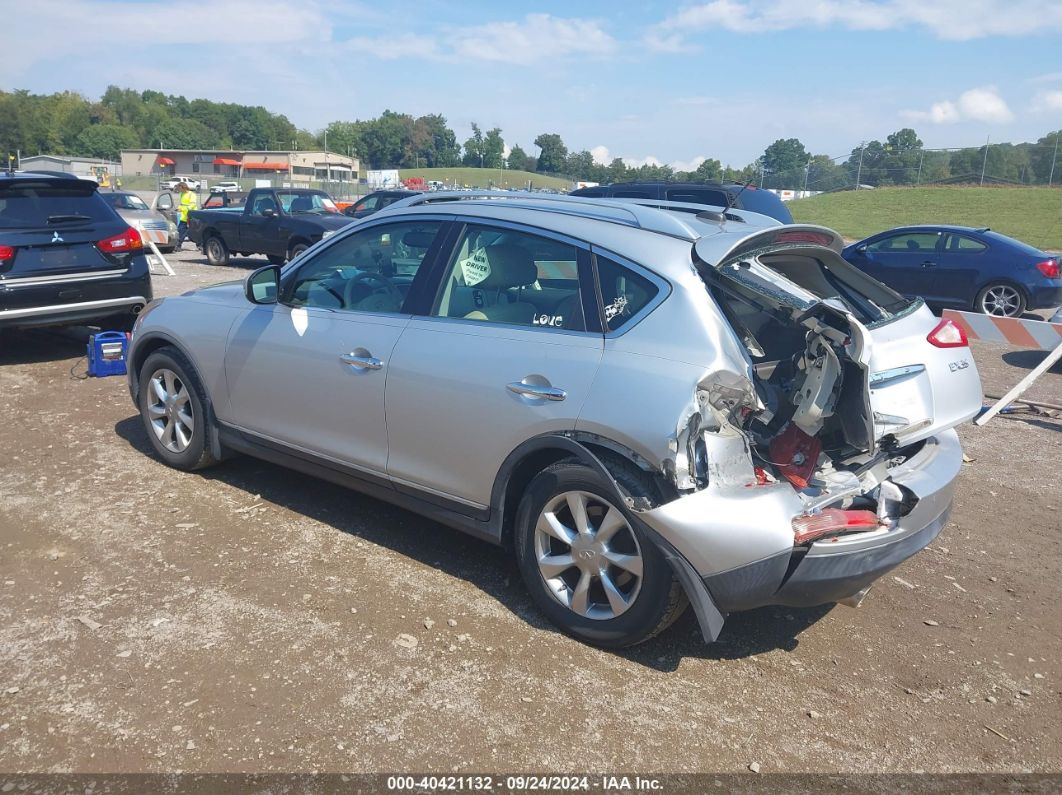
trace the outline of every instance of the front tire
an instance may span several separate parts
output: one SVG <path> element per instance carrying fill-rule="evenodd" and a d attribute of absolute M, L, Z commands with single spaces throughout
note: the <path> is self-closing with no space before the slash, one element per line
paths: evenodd
<path fill-rule="evenodd" d="M 1019 317 L 1024 313 L 1027 303 L 1025 295 L 1020 288 L 1007 283 L 995 283 L 987 286 L 978 294 L 975 304 L 975 310 L 988 315 L 1003 317 Z"/>
<path fill-rule="evenodd" d="M 628 518 L 609 485 L 592 469 L 569 459 L 548 467 L 530 482 L 516 516 L 516 549 L 519 568 L 533 599 L 551 622 L 573 637 L 601 647 L 620 648 L 644 642 L 670 626 L 685 610 L 687 599 L 671 568 L 651 538 Z M 652 489 L 641 475 L 620 471 L 615 480 L 634 498 L 646 496 Z"/>
<path fill-rule="evenodd" d="M 290 249 L 288 255 L 288 261 L 293 260 L 309 247 L 308 244 L 300 242 L 293 245 Z"/>
<path fill-rule="evenodd" d="M 156 455 L 170 466 L 180 470 L 191 471 L 209 466 L 217 462 L 208 443 L 208 417 L 205 393 L 193 368 L 184 356 L 174 348 L 164 347 L 149 355 L 140 370 L 139 379 L 138 405 L 143 424 Z"/>
<path fill-rule="evenodd" d="M 229 258 L 229 251 L 223 239 L 217 236 L 211 236 L 204 242 L 203 247 L 209 263 L 214 266 L 224 266 L 228 264 Z"/>

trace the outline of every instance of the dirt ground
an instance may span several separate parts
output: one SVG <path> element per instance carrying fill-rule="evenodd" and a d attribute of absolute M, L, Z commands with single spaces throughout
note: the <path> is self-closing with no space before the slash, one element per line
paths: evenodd
<path fill-rule="evenodd" d="M 153 458 L 122 378 L 83 379 L 86 329 L 10 334 L 0 348 L 0 627 L 0 772 L 216 771 L 637 771 L 656 772 L 744 771 L 753 762 L 766 772 L 977 771 L 1059 771 L 1062 767 L 1062 418 L 1021 412 L 959 429 L 968 455 L 951 520 L 931 547 L 882 579 L 859 608 L 766 609 L 730 617 L 718 644 L 705 646 L 690 615 L 655 641 L 621 654 L 597 650 L 554 632 L 533 608 L 512 561 L 501 551 L 397 508 L 253 459 L 239 458 L 197 475 L 173 471 Z M 1001 394 L 1044 358 L 1044 353 L 978 344 L 973 350 L 988 394 Z M 187 251 L 175 259 L 179 277 L 155 277 L 157 296 L 240 276 L 265 260 L 238 259 L 233 268 L 210 268 L 198 252 Z M 1062 403 L 1062 371 L 1043 377 L 1030 395 Z"/>

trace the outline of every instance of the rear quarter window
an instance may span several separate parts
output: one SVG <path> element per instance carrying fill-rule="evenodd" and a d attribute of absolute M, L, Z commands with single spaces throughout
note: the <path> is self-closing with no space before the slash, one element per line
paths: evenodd
<path fill-rule="evenodd" d="M 607 330 L 611 332 L 624 328 L 658 295 L 659 288 L 649 280 L 610 258 L 597 254 L 596 258 L 598 277 L 601 291 L 602 307 Z"/>
<path fill-rule="evenodd" d="M 685 202 L 723 207 L 728 207 L 727 195 L 724 191 L 712 190 L 686 189 L 668 189 L 665 197 L 670 201 Z"/>

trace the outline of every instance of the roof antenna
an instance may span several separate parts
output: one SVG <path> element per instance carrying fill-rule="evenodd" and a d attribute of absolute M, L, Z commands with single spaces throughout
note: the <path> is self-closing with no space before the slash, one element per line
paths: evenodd
<path fill-rule="evenodd" d="M 743 191 L 752 184 L 750 182 L 746 182 L 737 193 L 733 195 L 727 190 L 723 191 L 726 197 L 726 206 L 721 213 L 713 211 L 702 211 L 695 216 L 699 219 L 718 223 L 724 231 L 728 217 L 728 211 L 737 207 L 737 201 Z"/>

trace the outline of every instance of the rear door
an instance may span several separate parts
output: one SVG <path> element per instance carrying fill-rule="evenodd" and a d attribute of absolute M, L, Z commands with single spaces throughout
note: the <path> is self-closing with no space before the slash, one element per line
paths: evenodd
<path fill-rule="evenodd" d="M 584 244 L 520 226 L 475 222 L 465 226 L 442 273 L 436 296 L 424 315 L 412 318 L 392 355 L 387 394 L 389 447 L 388 472 L 397 488 L 438 495 L 452 503 L 479 509 L 488 505 L 494 481 L 506 457 L 525 440 L 544 433 L 574 429 L 603 353 L 603 334 L 595 327 L 597 312 L 588 248 Z"/>
<path fill-rule="evenodd" d="M 95 300 L 103 292 L 99 285 L 122 276 L 129 269 L 132 243 L 139 249 L 140 238 L 97 193 L 95 184 L 86 180 L 43 180 L 39 182 L 19 179 L 0 182 L 0 247 L 7 256 L 0 257 L 0 307 L 15 309 Z"/>
<path fill-rule="evenodd" d="M 229 249 L 276 256 L 286 256 L 286 238 L 282 236 L 280 230 L 282 209 L 272 191 L 255 195 L 249 210 L 239 215 L 233 214 L 233 224 L 239 228 L 235 244 L 229 240 Z"/>
<path fill-rule="evenodd" d="M 939 258 L 943 234 L 933 231 L 907 231 L 884 237 L 867 246 L 865 252 L 868 273 L 907 297 L 919 297 L 934 301 L 941 295 L 941 286 L 938 282 Z"/>

